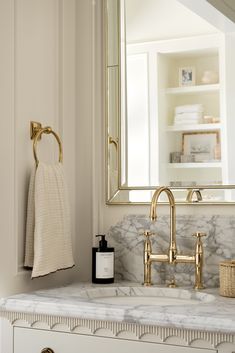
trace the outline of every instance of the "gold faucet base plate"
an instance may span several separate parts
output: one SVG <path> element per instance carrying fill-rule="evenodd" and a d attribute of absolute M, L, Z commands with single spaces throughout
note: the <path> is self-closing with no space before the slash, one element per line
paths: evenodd
<path fill-rule="evenodd" d="M 152 282 L 148 282 L 146 283 L 142 283 L 142 285 L 148 287 L 148 286 L 152 286 L 154 284 Z"/>
<path fill-rule="evenodd" d="M 205 289 L 205 286 L 201 285 L 196 285 L 195 284 L 194 289 L 197 290 Z"/>
<path fill-rule="evenodd" d="M 167 287 L 172 288 L 176 288 L 179 287 L 175 284 L 177 283 L 169 283 L 167 286 Z"/>

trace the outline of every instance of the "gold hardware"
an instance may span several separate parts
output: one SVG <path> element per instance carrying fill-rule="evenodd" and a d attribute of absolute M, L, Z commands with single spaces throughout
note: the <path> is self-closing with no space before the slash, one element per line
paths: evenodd
<path fill-rule="evenodd" d="M 34 139 L 38 132 L 42 127 L 41 123 L 32 121 L 30 123 L 30 138 L 33 139 Z M 41 139 L 41 135 L 39 139 L 39 140 Z"/>
<path fill-rule="evenodd" d="M 152 252 L 152 248 L 150 239 L 149 239 L 152 234 L 152 233 L 148 231 L 144 231 L 144 235 L 146 238 L 145 242 L 144 243 L 144 285 L 146 286 L 150 286 L 152 285 L 151 280 L 151 263 L 149 260 L 149 254 L 153 253 Z"/>
<path fill-rule="evenodd" d="M 119 167 L 118 169 L 118 144 L 119 140 L 117 136 L 117 138 L 114 138 L 110 136 L 108 138 L 108 142 L 110 145 L 113 144 L 114 144 L 114 145 L 116 152 L 117 155 L 116 160 L 116 164 L 115 168 L 118 172 Z M 118 178 L 119 180 L 119 175 Z"/>
<path fill-rule="evenodd" d="M 195 234 L 194 232 L 192 236 L 199 238 L 204 237 L 202 236 L 206 236 L 206 233 L 200 232 L 196 232 Z"/>
<path fill-rule="evenodd" d="M 175 204 L 175 200 L 173 194 L 169 188 L 163 186 L 163 187 L 158 188 L 155 192 L 152 198 L 150 214 L 150 217 L 151 221 L 155 221 L 157 218 L 156 208 L 159 197 L 163 191 L 164 192 L 165 192 L 168 198 L 170 207 L 170 245 L 168 254 L 169 258 L 169 263 L 174 263 L 176 256 L 176 219 Z"/>
<path fill-rule="evenodd" d="M 115 148 L 118 149 L 118 142 L 119 142 L 118 138 L 114 138 L 110 136 L 109 137 L 109 144 L 114 144 Z"/>
<path fill-rule="evenodd" d="M 42 349 L 41 353 L 54 353 L 54 351 L 50 348 L 46 348 Z"/>
<path fill-rule="evenodd" d="M 189 189 L 186 199 L 187 202 L 198 202 L 202 201 L 202 197 L 200 189 L 191 189 L 190 191 Z M 193 198 L 194 194 L 196 195 L 196 199 Z"/>
<path fill-rule="evenodd" d="M 38 140 L 40 140 L 43 133 L 49 134 L 53 134 L 57 141 L 59 146 L 59 162 L 62 163 L 63 159 L 63 155 L 62 144 L 60 139 L 58 135 L 53 131 L 51 127 L 42 127 L 41 123 L 35 122 L 30 122 L 30 135 L 32 140 L 33 138 L 33 152 L 36 165 L 37 167 L 39 162 L 37 155 L 36 149 Z"/>
<path fill-rule="evenodd" d="M 194 288 L 197 289 L 203 289 L 204 287 L 202 281 L 202 277 L 203 259 L 203 245 L 201 239 L 204 236 L 206 236 L 206 233 L 203 233 L 197 232 L 193 234 L 197 239 L 196 238 L 195 253 L 195 284 Z"/>
<path fill-rule="evenodd" d="M 175 273 L 176 263 L 171 264 L 173 265 L 169 265 L 171 266 L 171 270 L 172 272 L 170 282 L 167 286 L 170 288 L 174 288 L 178 287 L 175 281 Z"/>
<path fill-rule="evenodd" d="M 169 245 L 168 254 L 156 254 L 152 252 L 152 245 L 150 239 L 151 232 L 145 231 L 144 234 L 145 238 L 144 245 L 144 286 L 151 286 L 151 268 L 152 262 L 164 262 L 175 265 L 178 263 L 191 263 L 195 264 L 195 282 L 194 289 L 200 289 L 204 288 L 202 281 L 203 255 L 203 246 L 201 238 L 207 234 L 198 232 L 192 235 L 196 236 L 195 255 L 177 255 L 176 236 L 176 217 L 175 202 L 174 197 L 171 191 L 168 187 L 159 187 L 155 192 L 152 198 L 150 213 L 150 218 L 153 222 L 157 219 L 157 215 L 156 210 L 159 197 L 163 191 L 165 192 L 168 198 L 170 207 L 170 238 Z M 176 285 L 174 277 L 170 282 L 169 287 L 175 287 Z"/>
<path fill-rule="evenodd" d="M 174 279 L 173 277 L 168 285 L 169 288 L 176 288 L 177 286 L 175 282 L 175 277 Z"/>
<path fill-rule="evenodd" d="M 145 237 L 149 237 L 153 235 L 154 234 L 149 231 L 145 230 L 144 233 L 143 233 Z"/>

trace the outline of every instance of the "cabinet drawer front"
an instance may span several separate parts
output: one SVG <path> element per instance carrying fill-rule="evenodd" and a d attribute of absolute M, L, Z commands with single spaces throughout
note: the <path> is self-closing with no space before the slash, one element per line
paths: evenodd
<path fill-rule="evenodd" d="M 116 353 L 132 351 L 136 353 L 141 353 L 145 352 L 152 353 L 177 353 L 203 353 L 217 352 L 217 350 L 191 348 L 187 347 L 152 343 L 102 337 L 83 335 L 65 333 L 34 329 L 28 329 L 15 327 L 14 330 L 14 353 L 42 353 L 44 348 L 50 348 L 55 353 Z"/>

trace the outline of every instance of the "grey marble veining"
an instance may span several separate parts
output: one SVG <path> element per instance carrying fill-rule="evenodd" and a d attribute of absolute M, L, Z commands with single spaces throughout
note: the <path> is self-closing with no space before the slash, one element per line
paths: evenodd
<path fill-rule="evenodd" d="M 0 315 L 7 311 L 21 313 L 26 313 L 34 315 L 39 314 L 43 314 L 51 316 L 60 316 L 68 318 L 73 318 L 101 320 L 105 320 L 126 323 L 132 323 L 144 325 L 154 325 L 166 327 L 176 327 L 182 329 L 203 330 L 203 331 L 231 333 L 235 334 L 235 300 L 231 298 L 224 298 L 219 296 L 216 289 L 212 289 L 201 292 L 196 292 L 191 289 L 176 289 L 162 288 L 158 286 L 148 288 L 128 282 L 123 282 L 110 285 L 74 284 L 69 286 L 58 288 L 38 291 L 26 294 L 20 294 L 0 300 Z M 122 304 L 105 304 L 97 302 L 97 298 L 108 297 L 116 297 L 114 296 L 129 297 L 139 297 L 144 296 L 157 298 L 166 297 L 171 297 L 182 301 L 182 305 L 139 305 L 131 304 L 129 300 L 128 305 Z M 192 305 L 190 300 L 199 301 L 198 305 Z"/>
<path fill-rule="evenodd" d="M 193 215 L 185 216 L 179 215 L 176 220 L 177 243 L 178 253 L 187 254 L 194 254 L 195 240 L 191 235 L 198 231 L 207 233 L 207 237 L 203 238 L 204 248 L 204 265 L 203 276 L 206 287 L 219 287 L 219 262 L 228 259 L 235 259 L 235 216 L 219 216 Z M 128 215 L 121 221 L 110 228 L 108 235 L 109 245 L 115 247 L 115 275 L 117 280 L 126 280 L 143 283 L 143 254 L 144 238 L 142 234 L 145 229 L 149 229 L 156 235 L 152 235 L 153 253 L 166 253 L 169 246 L 169 216 L 159 216 L 156 222 L 151 222 L 148 216 L 134 215 Z M 174 274 L 178 285 L 185 286 L 194 284 L 194 266 L 187 264 L 179 264 L 172 266 L 165 264 L 158 264 L 154 263 L 152 267 L 152 279 L 155 284 L 163 284 L 169 282 Z"/>

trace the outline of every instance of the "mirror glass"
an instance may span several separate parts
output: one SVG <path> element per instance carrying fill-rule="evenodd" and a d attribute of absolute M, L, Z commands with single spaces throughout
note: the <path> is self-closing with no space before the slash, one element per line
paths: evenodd
<path fill-rule="evenodd" d="M 114 1 L 107 1 L 107 150 L 108 190 L 107 201 L 113 203 L 150 202 L 153 190 L 158 186 L 166 185 L 173 189 L 177 202 L 233 202 L 235 198 L 234 188 L 235 180 L 235 163 L 233 163 L 233 132 L 235 127 L 234 106 L 231 90 L 235 82 L 232 74 L 231 60 L 235 54 L 228 44 L 231 36 L 219 30 L 179 1 L 175 0 L 128 0 Z"/>

